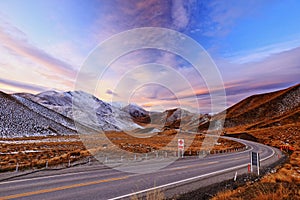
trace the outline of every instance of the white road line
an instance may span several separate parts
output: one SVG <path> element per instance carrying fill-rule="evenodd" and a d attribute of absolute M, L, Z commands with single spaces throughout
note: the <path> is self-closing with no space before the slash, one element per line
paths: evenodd
<path fill-rule="evenodd" d="M 131 196 L 133 195 L 142 193 L 153 190 L 169 186 L 174 185 L 185 182 L 201 178 L 225 172 L 244 167 L 248 165 L 248 163 L 246 164 L 241 165 L 234 167 L 233 167 L 218 171 L 205 174 L 190 178 L 174 182 L 159 186 L 151 188 L 136 192 L 121 196 L 113 198 L 110 200 L 118 199 Z M 45 179 L 59 177 L 70 176 L 72 175 L 87 174 L 92 172 L 90 171 L 86 172 L 75 172 L 71 173 L 54 175 L 39 177 L 30 178 L 26 179 L 9 181 L 5 182 L 0 182 L 0 185 L 14 183 L 23 182 L 28 181 Z M 274 149 L 265 145 L 264 146 L 272 150 L 272 154 L 271 155 L 266 157 L 266 158 L 261 159 L 261 161 L 264 161 L 272 157 L 275 153 Z M 251 146 L 250 145 L 251 148 L 245 151 L 235 153 L 235 155 L 249 151 L 250 151 L 254 148 Z M 235 139 L 242 143 L 246 145 L 248 145 L 237 139 Z M 249 142 L 254 144 L 258 144 L 260 143 Z M 223 156 L 216 156 L 218 157 L 222 157 L 226 155 L 221 155 Z M 177 168 L 170 168 L 172 169 L 168 169 L 168 170 L 175 169 Z"/>
<path fill-rule="evenodd" d="M 201 175 L 185 179 L 162 185 L 150 188 L 136 192 L 135 192 L 120 196 L 109 199 L 110 200 L 115 200 L 124 198 L 139 194 L 158 189 L 170 186 L 175 185 L 186 182 L 191 181 L 202 178 L 207 177 L 213 175 L 220 174 L 225 172 L 235 170 L 233 169 L 238 169 L 249 166 L 248 165 L 248 163 L 222 170 L 217 171 Z M 269 147 L 266 145 L 263 146 L 266 148 L 268 148 L 272 150 L 272 154 L 271 155 L 266 157 L 266 158 L 261 159 L 261 161 L 264 161 L 272 157 L 275 153 L 276 152 L 272 149 L 274 148 Z M 253 142 L 250 143 L 258 145 L 257 144 L 261 145 L 261 144 Z M 252 150 L 254 148 L 251 146 L 250 150 Z M 247 151 L 243 151 L 243 153 L 245 152 Z"/>
<path fill-rule="evenodd" d="M 86 172 L 86 171 L 82 172 L 77 172 L 62 174 L 53 175 L 40 177 L 29 178 L 20 180 L 16 180 L 3 182 L 0 182 L 0 185 L 12 183 L 24 182 L 27 181 L 38 180 L 50 178 L 61 177 L 75 175 L 83 174 L 87 174 L 91 172 L 91 171 Z M 244 153 L 253 149 L 253 147 L 249 148 L 251 149 L 245 151 L 234 153 L 236 155 L 242 153 Z M 213 158 L 216 158 L 225 156 L 227 155 L 222 155 L 218 156 L 213 156 Z M 241 143 L 243 143 L 242 141 Z M 211 156 L 210 158 L 212 158 Z"/>
<path fill-rule="evenodd" d="M 63 174 L 52 175 L 48 176 L 38 177 L 30 178 L 18 180 L 8 181 L 4 182 L 0 182 L 0 185 L 12 183 L 16 183 L 21 182 L 35 180 L 46 179 L 50 178 L 61 177 L 74 175 L 83 174 L 87 174 L 92 172 L 90 171 L 86 172 L 75 172 Z"/>
<path fill-rule="evenodd" d="M 62 174 L 53 175 L 40 177 L 29 178 L 25 179 L 9 181 L 4 182 L 0 182 L 0 185 L 14 183 L 29 181 L 39 180 L 44 179 L 54 178 L 58 177 L 62 177 L 74 175 L 87 174 L 92 172 L 93 171 L 90 171 L 86 172 L 77 172 Z M 176 170 L 183 167 L 176 167 L 172 168 L 165 169 L 162 171 L 167 171 Z M 114 175 L 119 173 L 123 171 L 117 171 L 116 173 L 104 174 L 105 175 Z M 202 165 L 208 165 L 212 163 L 210 162 L 209 163 L 205 163 Z M 194 165 L 198 165 L 200 164 L 196 164 Z"/>
<path fill-rule="evenodd" d="M 266 158 L 261 159 L 260 161 L 264 161 L 272 157 L 273 155 L 274 157 L 275 152 L 273 148 L 270 147 L 268 148 L 272 150 L 272 154 L 271 155 L 266 157 Z"/>
<path fill-rule="evenodd" d="M 120 196 L 109 199 L 110 200 L 114 200 L 121 199 L 126 197 L 130 197 L 130 196 L 139 194 L 154 190 L 178 184 L 190 181 L 197 179 L 202 178 L 213 175 L 229 171 L 236 169 L 243 168 L 241 167 L 245 167 L 249 164 L 243 164 L 238 166 L 229 168 L 222 170 L 217 171 L 205 174 L 194 177 L 189 178 L 182 180 L 170 183 L 158 186 L 143 190 L 136 192 L 135 192 Z"/>

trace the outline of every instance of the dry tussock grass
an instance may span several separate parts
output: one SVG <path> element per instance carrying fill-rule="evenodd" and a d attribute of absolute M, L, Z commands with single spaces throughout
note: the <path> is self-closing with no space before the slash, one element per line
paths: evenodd
<path fill-rule="evenodd" d="M 63 163 L 67 163 L 70 158 L 71 163 L 72 162 L 90 155 L 83 145 L 79 140 L 78 136 L 51 136 L 47 137 L 32 137 L 24 138 L 2 139 L 10 143 L 1 143 L 0 166 L 0 171 L 11 171 L 16 169 L 17 162 L 20 170 L 26 169 L 41 168 L 46 166 L 46 162 L 48 161 L 48 166 L 58 165 Z M 32 149 L 36 152 L 31 152 Z M 71 138 L 73 140 L 68 140 Z"/>
<path fill-rule="evenodd" d="M 212 198 L 212 200 L 229 200 L 227 199 L 236 200 L 242 200 L 242 198 L 238 197 L 231 197 L 239 192 L 236 191 L 238 190 L 225 190 L 227 191 L 222 191 L 217 194 L 217 195 Z"/>
<path fill-rule="evenodd" d="M 45 167 L 47 160 L 48 162 L 48 167 L 56 165 L 65 164 L 70 160 L 72 162 L 90 156 L 92 154 L 103 150 L 102 144 L 97 144 L 102 141 L 97 134 L 97 140 L 93 142 L 100 148 L 87 150 L 78 136 L 60 136 L 38 137 L 3 139 L 1 139 L 8 143 L 0 143 L 0 153 L 0 171 L 16 170 L 16 164 L 19 163 L 19 169 L 40 168 Z M 150 138 L 137 138 L 123 132 L 108 132 L 100 137 L 107 137 L 118 147 L 129 152 L 142 153 L 152 152 L 154 150 L 159 150 L 167 145 L 174 137 L 174 131 L 166 130 L 166 131 L 158 134 Z M 191 144 L 190 148 L 186 149 L 187 155 L 196 155 L 201 148 L 201 146 L 204 136 L 198 135 L 195 137 L 189 134 L 187 138 Z M 244 146 L 236 142 L 223 139 L 219 139 L 218 142 L 222 145 L 215 146 L 215 150 L 223 150 L 231 148 L 239 148 Z M 164 150 L 177 152 L 177 140 L 174 139 L 173 146 L 164 149 Z M 112 152 L 115 147 L 109 147 L 104 150 Z M 29 150 L 33 150 L 37 152 L 25 152 Z M 13 154 L 10 152 L 19 152 Z M 90 138 L 94 140 L 94 136 Z M 23 143 L 17 143 L 21 141 Z"/>
<path fill-rule="evenodd" d="M 224 191 L 217 194 L 214 198 L 215 200 L 220 199 L 235 199 L 239 198 L 246 199 L 266 200 L 289 199 L 300 199 L 300 192 L 299 188 L 300 182 L 300 135 L 299 131 L 300 123 L 276 127 L 270 127 L 262 129 L 247 131 L 245 127 L 236 127 L 228 129 L 227 132 L 234 131 L 237 133 L 246 131 L 247 133 L 252 135 L 259 139 L 262 143 L 279 148 L 282 144 L 289 144 L 295 148 L 295 152 L 289 152 L 289 159 L 276 173 L 267 175 L 261 179 L 261 181 L 252 185 L 248 185 L 244 186 L 232 191 L 233 190 Z M 253 195 L 247 196 L 247 192 L 252 191 Z M 245 191 L 240 194 L 236 191 Z M 289 184 L 289 187 L 284 186 Z M 276 189 L 273 188 L 276 186 Z"/>
<path fill-rule="evenodd" d="M 166 130 L 162 132 L 149 138 L 138 138 L 124 132 L 113 132 L 111 131 L 106 133 L 106 137 L 108 137 L 112 143 L 124 150 L 129 152 L 140 153 L 145 153 L 150 152 L 153 150 L 159 150 L 163 148 L 170 151 L 177 151 L 177 140 L 172 141 L 176 135 L 174 132 L 177 133 L 175 130 Z M 180 133 L 186 140 L 186 144 L 191 143 L 190 147 L 186 150 L 187 152 L 191 151 L 191 155 L 196 155 L 199 150 L 201 150 L 202 141 L 204 140 L 204 136 L 199 134 L 195 136 L 195 135 Z M 225 150 L 231 148 L 240 148 L 244 146 L 244 145 L 237 142 L 224 139 L 220 138 L 218 141 L 222 145 L 215 146 L 213 150 Z M 169 149 L 164 148 L 169 145 Z"/>
<path fill-rule="evenodd" d="M 294 199 L 298 198 L 299 200 L 299 196 L 295 196 L 295 195 L 300 195 L 299 190 L 297 191 L 293 191 L 288 188 L 284 187 L 283 184 L 279 184 L 279 186 L 276 190 L 275 192 L 271 192 L 271 193 L 264 190 L 264 188 L 263 188 L 256 193 L 256 197 L 252 198 L 255 200 L 270 200 L 287 199 Z M 296 194 L 294 193 L 296 192 Z"/>
<path fill-rule="evenodd" d="M 229 200 L 227 199 L 234 200 L 251 199 L 256 200 L 276 200 L 289 199 L 293 200 L 300 199 L 300 188 L 292 185 L 285 185 L 282 183 L 272 183 L 274 184 L 266 183 L 256 183 L 253 185 L 249 186 L 242 191 L 238 190 L 231 190 L 219 192 L 216 196 L 211 199 L 216 200 Z"/>
<path fill-rule="evenodd" d="M 146 198 L 142 197 L 144 196 L 133 195 L 131 198 L 131 200 L 138 200 L 142 199 L 151 200 L 163 200 L 165 199 L 165 195 L 164 194 L 160 189 L 155 189 L 157 190 L 152 190 L 146 193 Z"/>

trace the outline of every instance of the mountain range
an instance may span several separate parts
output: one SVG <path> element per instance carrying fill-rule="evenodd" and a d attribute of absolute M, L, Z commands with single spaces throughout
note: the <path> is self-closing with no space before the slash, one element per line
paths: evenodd
<path fill-rule="evenodd" d="M 15 137 L 49 135 L 62 135 L 77 134 L 76 127 L 74 121 L 82 125 L 96 130 L 111 131 L 116 131 L 127 130 L 139 132 L 159 132 L 166 129 L 178 129 L 203 131 L 207 129 L 209 122 L 227 113 L 224 125 L 226 129 L 238 128 L 246 130 L 299 123 L 300 99 L 300 83 L 289 88 L 282 90 L 265 94 L 253 95 L 230 107 L 222 113 L 212 116 L 205 114 L 195 114 L 179 108 L 172 109 L 161 112 L 151 112 L 147 111 L 135 104 L 130 104 L 124 107 L 119 106 L 107 103 L 86 92 L 80 91 L 59 92 L 55 91 L 48 91 L 36 95 L 27 93 L 6 94 L 0 91 L 0 137 Z"/>
<path fill-rule="evenodd" d="M 58 92 L 56 91 L 46 91 L 36 95 L 28 93 L 7 94 L 3 92 L 0 93 L 0 115 L 1 119 L 0 126 L 0 137 L 17 137 L 30 136 L 53 135 L 62 135 L 77 134 L 76 127 L 74 120 L 81 125 L 97 130 L 110 131 L 124 131 L 128 130 L 138 132 L 159 132 L 164 129 L 166 123 L 171 127 L 173 120 L 176 125 L 181 116 L 196 116 L 196 115 L 180 109 L 166 111 L 162 113 L 158 112 L 149 112 L 135 104 L 130 104 L 124 107 L 119 106 L 116 104 L 110 104 L 103 101 L 88 93 L 81 91 Z"/>

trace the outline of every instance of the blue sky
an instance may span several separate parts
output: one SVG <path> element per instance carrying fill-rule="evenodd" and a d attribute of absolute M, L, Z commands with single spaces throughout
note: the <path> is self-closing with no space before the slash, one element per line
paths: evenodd
<path fill-rule="evenodd" d="M 296 0 L 229 1 L 161 0 L 134 1 L 130 0 L 109 1 L 61 0 L 44 1 L 32 0 L 23 1 L 13 0 L 1 0 L 0 8 L 0 90 L 10 93 L 17 92 L 29 92 L 36 93 L 52 89 L 65 91 L 75 89 L 76 76 L 85 60 L 96 46 L 115 34 L 135 28 L 146 27 L 162 27 L 178 31 L 194 39 L 206 49 L 216 64 L 221 74 L 227 94 L 227 105 L 229 106 L 250 95 L 277 90 L 299 83 L 300 71 L 300 11 L 300 2 Z M 122 99 L 121 95 L 116 93 L 112 85 L 129 70 L 139 65 L 151 62 L 155 62 L 174 67 L 180 73 L 190 81 L 203 111 L 209 111 L 210 101 L 208 90 L 204 81 L 200 77 L 196 77 L 191 65 L 169 53 L 150 50 L 133 53 L 116 61 L 105 76 L 104 84 L 99 87 L 102 91 L 95 91 L 95 95 L 104 100 L 114 99 L 128 104 L 129 99 Z M 178 106 L 178 99 L 165 97 L 172 96 L 189 96 L 179 83 L 173 82 L 172 87 L 178 85 L 178 90 L 171 94 L 167 86 L 147 85 L 136 88 L 131 96 L 130 101 L 154 110 Z M 184 104 L 191 109 L 194 105 L 186 97 Z M 145 78 L 146 72 L 139 77 L 135 74 L 134 79 Z M 152 68 L 148 74 L 159 73 Z"/>

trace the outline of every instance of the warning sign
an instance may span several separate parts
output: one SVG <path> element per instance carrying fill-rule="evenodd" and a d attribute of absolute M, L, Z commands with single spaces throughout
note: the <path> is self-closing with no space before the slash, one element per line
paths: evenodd
<path fill-rule="evenodd" d="M 178 149 L 184 149 L 184 139 L 178 139 Z"/>

